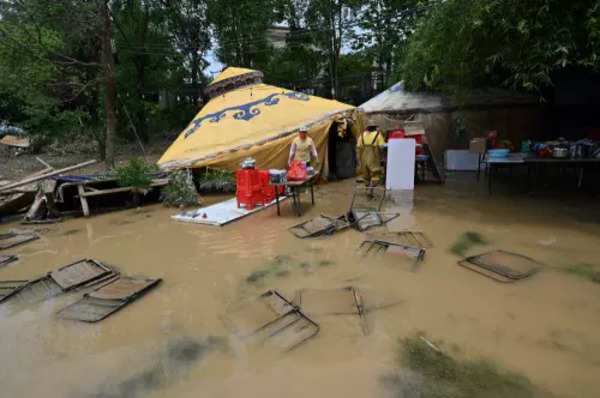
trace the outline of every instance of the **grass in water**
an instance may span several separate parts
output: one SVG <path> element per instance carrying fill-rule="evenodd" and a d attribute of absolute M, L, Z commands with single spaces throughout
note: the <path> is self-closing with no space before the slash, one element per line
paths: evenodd
<path fill-rule="evenodd" d="M 253 283 L 258 281 L 267 276 L 269 272 L 266 270 L 256 270 L 258 271 L 254 271 L 245 279 L 249 283 Z"/>
<path fill-rule="evenodd" d="M 596 270 L 593 265 L 587 264 L 580 264 L 576 265 L 572 265 L 562 269 L 563 272 L 581 277 L 589 280 L 596 283 L 600 283 L 600 271 Z"/>
<path fill-rule="evenodd" d="M 474 245 L 483 245 L 488 243 L 481 234 L 474 232 L 466 232 L 459 238 L 451 248 L 451 252 L 460 256 L 464 257 L 465 253 Z"/>
<path fill-rule="evenodd" d="M 327 260 L 321 260 L 315 264 L 307 261 L 303 261 L 299 262 L 294 260 L 292 257 L 285 255 L 279 255 L 272 260 L 260 267 L 254 270 L 246 279 L 246 283 L 257 283 L 269 276 L 273 276 L 281 278 L 291 275 L 292 271 L 298 268 L 307 271 L 312 271 L 316 266 L 323 267 L 334 265 L 334 262 Z"/>
<path fill-rule="evenodd" d="M 400 360 L 404 366 L 423 378 L 421 391 L 415 396 L 432 397 L 463 398 L 473 397 L 486 398 L 498 398 L 502 397 L 519 398 L 533 397 L 537 396 L 532 385 L 527 378 L 517 373 L 501 370 L 492 362 L 485 360 L 465 360 L 457 359 L 433 348 L 418 336 L 403 340 L 400 349 Z"/>

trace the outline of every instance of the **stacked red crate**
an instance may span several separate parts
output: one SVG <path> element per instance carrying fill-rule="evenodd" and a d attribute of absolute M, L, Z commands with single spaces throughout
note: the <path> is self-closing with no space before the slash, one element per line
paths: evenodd
<path fill-rule="evenodd" d="M 239 169 L 236 173 L 237 185 L 236 192 L 237 206 L 245 205 L 248 210 L 252 210 L 258 204 L 265 205 L 275 200 L 275 187 L 270 184 L 270 176 L 268 170 L 249 169 Z M 276 188 L 280 196 L 285 192 L 284 185 L 281 185 Z"/>
<path fill-rule="evenodd" d="M 258 169 L 239 169 L 236 173 L 236 190 L 237 206 L 245 205 L 247 210 L 252 210 L 258 204 L 266 204 L 263 192 L 263 185 L 261 176 Z"/>

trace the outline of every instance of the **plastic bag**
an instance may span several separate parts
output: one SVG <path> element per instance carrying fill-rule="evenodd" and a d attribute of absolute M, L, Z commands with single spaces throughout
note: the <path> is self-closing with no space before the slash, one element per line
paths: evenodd
<path fill-rule="evenodd" d="M 296 160 L 291 162 L 289 170 L 287 174 L 287 181 L 300 181 L 304 180 L 308 178 L 308 174 L 307 169 L 303 161 Z"/>

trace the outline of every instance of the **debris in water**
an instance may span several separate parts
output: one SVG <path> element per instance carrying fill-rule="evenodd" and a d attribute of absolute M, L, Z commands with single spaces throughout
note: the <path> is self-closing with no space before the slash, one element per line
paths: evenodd
<path fill-rule="evenodd" d="M 400 254 L 414 259 L 415 261 L 412 267 L 411 271 L 416 271 L 416 267 L 424 258 L 426 251 L 424 248 L 398 244 L 381 240 L 364 240 L 358 248 L 358 252 L 363 256 L 370 254 L 374 254 L 382 252 L 396 254 Z"/>
<path fill-rule="evenodd" d="M 285 352 L 292 350 L 318 334 L 319 330 L 319 325 L 309 318 L 295 305 L 276 290 L 269 290 L 255 299 L 245 303 L 229 311 L 227 317 L 230 321 L 236 334 L 242 337 L 251 338 L 262 343 L 268 342 L 282 348 Z"/>
<path fill-rule="evenodd" d="M 5 297 L 11 295 L 15 291 L 21 288 L 29 282 L 28 280 L 7 280 L 3 281 L 0 281 L 0 304 L 4 299 Z"/>
<path fill-rule="evenodd" d="M 18 260 L 18 256 L 14 255 L 0 255 L 0 268 L 2 268 L 7 265 Z"/>
<path fill-rule="evenodd" d="M 376 236 L 375 239 L 382 240 L 402 245 L 424 248 L 426 249 L 435 247 L 432 242 L 423 232 L 415 231 L 386 232 L 380 232 L 378 231 L 376 235 L 369 234 L 370 237 Z"/>
<path fill-rule="evenodd" d="M 341 216 L 336 218 L 325 215 L 320 215 L 320 216 L 293 226 L 288 229 L 292 234 L 301 239 L 326 235 L 330 235 L 337 232 L 344 230 L 350 227 L 353 223 L 349 221 L 346 215 Z"/>
<path fill-rule="evenodd" d="M 371 187 L 357 186 L 354 191 L 350 206 L 349 212 L 380 212 L 387 193 L 386 189 L 382 187 Z"/>
<path fill-rule="evenodd" d="M 544 265 L 528 257 L 522 255 L 501 250 L 498 250 L 470 257 L 458 262 L 459 265 L 500 282 L 511 282 L 528 277 L 539 271 Z"/>
<path fill-rule="evenodd" d="M 488 243 L 481 234 L 474 232 L 467 232 L 462 235 L 454 245 L 450 249 L 453 253 L 464 257 L 465 253 L 473 246 L 478 245 L 484 245 Z"/>
<path fill-rule="evenodd" d="M 419 336 L 419 338 L 425 342 L 429 347 L 437 352 L 441 352 L 441 350 L 433 343 L 425 337 L 423 336 Z"/>
<path fill-rule="evenodd" d="M 499 369 L 495 364 L 485 360 L 459 360 L 433 348 L 428 342 L 419 337 L 412 337 L 403 340 L 400 350 L 400 359 L 402 364 L 409 369 L 425 378 L 428 391 L 423 395 L 416 395 L 426 397 L 451 397 L 456 398 L 479 397 L 487 398 L 496 397 L 531 397 L 536 396 L 534 387 L 526 377 L 516 373 Z M 440 345 L 431 343 L 436 346 Z"/>
<path fill-rule="evenodd" d="M 554 237 L 550 237 L 552 238 L 538 240 L 538 244 L 545 246 L 549 246 L 553 245 L 557 243 L 557 239 Z"/>
<path fill-rule="evenodd" d="M 339 289 L 318 290 L 310 289 L 297 290 L 294 303 L 306 313 L 310 315 L 357 315 L 360 320 L 362 330 L 365 335 L 369 334 L 368 326 L 365 317 L 365 312 L 363 299 L 358 288 L 350 286 Z"/>
<path fill-rule="evenodd" d="M 39 239 L 39 235 L 35 231 L 27 230 L 12 229 L 5 233 L 0 234 L 0 250 L 2 250 L 10 248 L 33 241 Z"/>
<path fill-rule="evenodd" d="M 82 287 L 87 287 L 105 281 L 106 279 L 114 276 L 114 271 L 98 261 L 91 259 L 83 259 L 51 272 L 45 276 L 28 282 L 11 291 L 10 293 L 0 298 L 0 303 L 12 300 L 28 304 L 39 302 L 60 294 Z"/>
<path fill-rule="evenodd" d="M 346 216 L 357 230 L 363 232 L 373 227 L 382 226 L 386 224 L 401 215 L 398 213 L 368 212 L 361 212 L 353 210 Z"/>
<path fill-rule="evenodd" d="M 59 318 L 87 322 L 97 322 L 104 319 L 130 304 L 155 287 L 161 282 L 161 279 L 137 279 L 121 276 L 109 281 L 104 285 L 88 294 L 85 294 L 83 298 L 58 312 Z"/>

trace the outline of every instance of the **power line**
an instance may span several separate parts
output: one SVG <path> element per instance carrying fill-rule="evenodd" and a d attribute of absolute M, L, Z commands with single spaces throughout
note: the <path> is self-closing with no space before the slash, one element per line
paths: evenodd
<path fill-rule="evenodd" d="M 314 36 L 319 33 L 328 32 L 332 29 L 328 28 L 305 28 L 294 30 L 290 30 L 285 41 L 291 45 L 303 43 L 303 36 Z M 268 40 L 263 37 L 257 38 L 236 40 L 217 42 L 220 47 L 226 47 L 230 45 L 239 45 L 262 44 Z M 407 15 L 412 15 L 430 8 L 433 6 L 422 6 L 403 10 L 396 15 L 399 17 Z M 349 28 L 358 26 L 364 23 L 363 21 L 358 20 L 350 22 L 341 25 L 342 28 Z M 153 49 L 158 50 L 162 48 L 168 49 L 171 46 L 152 45 L 144 46 Z M 378 21 L 385 22 L 389 22 L 379 17 Z M 294 41 L 298 41 L 300 43 L 294 43 Z"/>

